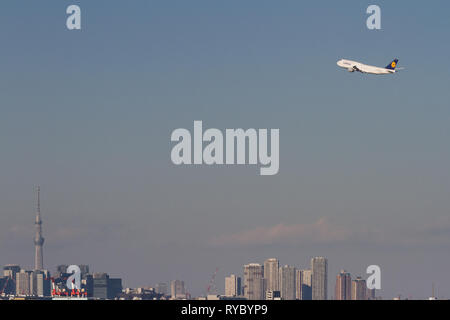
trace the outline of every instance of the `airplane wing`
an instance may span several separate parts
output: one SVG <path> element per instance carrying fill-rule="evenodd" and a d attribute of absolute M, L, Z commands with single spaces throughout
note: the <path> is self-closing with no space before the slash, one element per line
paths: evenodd
<path fill-rule="evenodd" d="M 358 66 L 353 66 L 353 70 L 356 71 L 363 73 L 364 72 L 357 67 Z"/>

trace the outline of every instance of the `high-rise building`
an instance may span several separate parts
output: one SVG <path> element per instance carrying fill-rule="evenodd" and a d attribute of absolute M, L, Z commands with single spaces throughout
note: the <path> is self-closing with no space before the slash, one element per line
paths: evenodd
<path fill-rule="evenodd" d="M 351 295 L 351 299 L 354 300 L 366 300 L 366 292 L 367 288 L 366 284 L 366 280 L 365 280 L 360 277 L 358 277 L 352 281 Z"/>
<path fill-rule="evenodd" d="M 312 270 L 310 269 L 304 269 L 306 270 L 301 270 L 302 272 L 302 283 L 308 285 L 310 287 L 312 287 Z"/>
<path fill-rule="evenodd" d="M 298 269 L 297 271 L 296 269 L 296 299 L 299 300 L 310 300 L 312 299 L 311 294 L 311 271 L 310 269 L 302 270 Z"/>
<path fill-rule="evenodd" d="M 264 261 L 264 277 L 266 280 L 266 284 L 267 286 L 266 291 L 278 291 L 280 290 L 279 279 L 279 263 L 278 259 L 274 258 L 270 258 Z"/>
<path fill-rule="evenodd" d="M 301 292 L 302 274 L 302 270 L 298 269 L 296 271 L 295 291 L 295 294 L 296 300 L 302 300 L 301 297 Z"/>
<path fill-rule="evenodd" d="M 108 285 L 109 275 L 106 273 L 94 273 L 93 276 L 93 297 L 99 299 L 108 299 Z"/>
<path fill-rule="evenodd" d="M 10 264 L 3 266 L 3 272 L 4 280 L 1 286 L 0 287 L 0 292 L 4 293 L 5 294 L 15 294 L 16 292 L 16 274 L 20 272 L 21 269 L 19 265 Z"/>
<path fill-rule="evenodd" d="M 43 270 L 43 247 L 44 239 L 42 235 L 42 223 L 40 209 L 40 188 L 38 185 L 37 190 L 37 207 L 35 221 L 35 236 L 34 240 L 35 248 L 35 270 Z"/>
<path fill-rule="evenodd" d="M 266 289 L 266 279 L 262 278 L 258 278 L 254 280 L 254 284 L 253 291 L 255 295 L 254 299 L 252 300 L 263 300 L 265 299 Z"/>
<path fill-rule="evenodd" d="M 323 257 L 315 257 L 311 259 L 312 281 L 312 300 L 327 300 L 327 288 L 328 290 L 327 284 L 328 266 L 327 259 Z"/>
<path fill-rule="evenodd" d="M 54 276 L 58 278 L 62 277 L 63 275 L 67 273 L 67 271 L 68 265 L 58 265 L 56 268 L 56 272 Z"/>
<path fill-rule="evenodd" d="M 108 285 L 108 299 L 113 299 L 118 297 L 122 292 L 123 287 L 122 286 L 122 279 L 120 278 L 109 278 Z"/>
<path fill-rule="evenodd" d="M 336 279 L 335 294 L 335 299 L 338 300 L 351 300 L 351 291 L 352 281 L 350 273 L 346 272 L 345 270 L 341 270 L 341 272 L 337 275 Z"/>
<path fill-rule="evenodd" d="M 280 280 L 279 281 L 280 285 L 281 297 L 282 300 L 295 300 L 296 298 L 296 268 L 292 266 L 285 265 L 285 266 L 279 268 L 279 276 Z"/>
<path fill-rule="evenodd" d="M 22 296 L 28 296 L 32 295 L 32 282 L 33 272 L 31 271 L 26 270 L 22 269 L 20 272 L 16 274 L 16 294 Z"/>
<path fill-rule="evenodd" d="M 7 265 L 3 267 L 3 276 L 13 278 L 11 279 L 16 279 L 16 273 L 20 272 L 20 266 L 16 264 L 7 264 Z"/>
<path fill-rule="evenodd" d="M 244 296 L 249 300 L 265 300 L 265 290 L 266 284 L 264 277 L 264 268 L 262 265 L 255 263 L 244 265 Z"/>
<path fill-rule="evenodd" d="M 92 297 L 99 299 L 113 299 L 117 297 L 122 291 L 122 280 L 119 278 L 110 278 L 107 273 L 93 273 L 92 283 L 93 291 Z M 90 277 L 86 276 L 87 281 Z"/>
<path fill-rule="evenodd" d="M 46 297 L 50 296 L 51 286 L 51 282 L 49 273 L 47 270 L 41 271 L 43 270 L 35 270 L 32 274 L 32 287 L 31 291 L 34 296 L 42 297 Z"/>
<path fill-rule="evenodd" d="M 15 280 L 15 277 L 18 272 L 20 272 L 21 269 L 19 265 L 10 264 L 3 266 L 3 275 L 12 279 Z"/>
<path fill-rule="evenodd" d="M 304 270 L 297 270 L 296 283 L 296 298 L 299 300 L 312 300 L 312 272 L 309 268 Z"/>
<path fill-rule="evenodd" d="M 231 274 L 231 275 L 225 278 L 225 296 L 232 297 L 236 297 L 241 295 L 241 278 L 233 274 Z"/>
<path fill-rule="evenodd" d="M 168 287 L 167 283 L 163 282 L 165 283 L 160 283 L 156 284 L 155 288 L 155 292 L 159 294 L 161 294 L 165 296 L 168 294 Z"/>
<path fill-rule="evenodd" d="M 174 280 L 172 281 L 171 282 L 171 298 L 174 299 L 182 299 L 186 298 L 186 294 L 184 281 L 178 280 Z"/>

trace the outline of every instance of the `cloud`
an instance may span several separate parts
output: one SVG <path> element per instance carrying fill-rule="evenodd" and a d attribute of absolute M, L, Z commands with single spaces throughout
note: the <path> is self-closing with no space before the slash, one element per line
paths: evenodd
<path fill-rule="evenodd" d="M 438 246 L 450 246 L 450 219 L 443 219 L 418 226 L 395 225 L 387 224 L 381 228 L 377 228 L 366 225 L 349 224 L 341 225 L 335 223 L 324 217 L 319 219 L 315 223 L 307 224 L 290 224 L 280 223 L 276 225 L 265 227 L 256 227 L 231 234 L 227 234 L 214 237 L 209 243 L 213 246 L 241 246 L 264 245 L 291 244 L 302 244 L 325 245 L 338 244 L 389 247 L 397 246 L 405 248 L 420 248 Z"/>
<path fill-rule="evenodd" d="M 434 219 L 424 223 L 420 226 L 409 227 L 405 227 L 400 234 L 401 234 L 401 243 L 405 245 L 406 244 L 418 246 L 450 246 L 450 217 L 442 217 L 444 218 Z"/>
<path fill-rule="evenodd" d="M 290 224 L 280 223 L 276 225 L 268 227 L 258 227 L 251 229 L 228 235 L 223 235 L 216 237 L 211 240 L 212 244 L 217 246 L 230 245 L 254 245 L 256 244 L 263 245 L 283 243 L 295 243 L 299 242 L 326 243 L 348 241 L 356 236 L 356 232 L 350 228 L 331 223 L 328 218 L 324 217 L 311 224 Z"/>

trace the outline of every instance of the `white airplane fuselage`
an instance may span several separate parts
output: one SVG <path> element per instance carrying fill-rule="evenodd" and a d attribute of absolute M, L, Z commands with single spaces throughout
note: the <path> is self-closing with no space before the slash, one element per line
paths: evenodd
<path fill-rule="evenodd" d="M 395 70 L 377 67 L 368 65 L 355 61 L 343 59 L 342 59 L 337 62 L 338 66 L 342 68 L 346 69 L 350 72 L 354 72 L 357 71 L 362 73 L 375 74 L 381 75 L 382 74 L 391 74 L 395 73 Z"/>

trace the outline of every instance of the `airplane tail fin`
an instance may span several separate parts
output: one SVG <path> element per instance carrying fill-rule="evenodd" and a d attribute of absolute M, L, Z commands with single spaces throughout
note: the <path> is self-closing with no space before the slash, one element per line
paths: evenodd
<path fill-rule="evenodd" d="M 391 63 L 386 66 L 386 69 L 395 70 L 396 67 L 398 62 L 398 59 L 394 59 Z"/>

